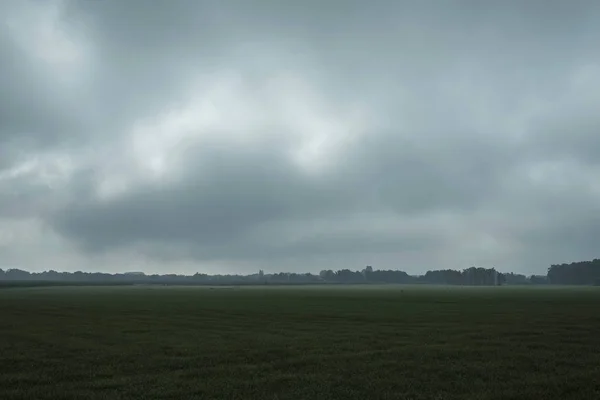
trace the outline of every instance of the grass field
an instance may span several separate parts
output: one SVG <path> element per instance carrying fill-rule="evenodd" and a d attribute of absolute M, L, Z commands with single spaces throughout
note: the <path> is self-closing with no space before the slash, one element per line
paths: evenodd
<path fill-rule="evenodd" d="M 138 287 L 63 287 L 12 288 L 0 290 L 0 399 L 362 399 L 600 399 L 600 288 L 471 288 L 394 286 L 205 288 L 199 287 Z"/>

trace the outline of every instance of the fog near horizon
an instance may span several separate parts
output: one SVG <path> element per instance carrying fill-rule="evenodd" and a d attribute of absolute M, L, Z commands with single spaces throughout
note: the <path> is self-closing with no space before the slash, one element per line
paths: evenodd
<path fill-rule="evenodd" d="M 543 275 L 550 264 L 597 258 L 600 232 L 600 44 L 600 1 L 387 1 L 271 2 L 255 0 L 175 0 L 160 2 L 104 0 L 8 0 L 0 3 L 0 267 L 33 270 L 177 273 L 317 272 L 323 269 L 400 269 L 415 275 L 430 269 L 481 267 Z"/>

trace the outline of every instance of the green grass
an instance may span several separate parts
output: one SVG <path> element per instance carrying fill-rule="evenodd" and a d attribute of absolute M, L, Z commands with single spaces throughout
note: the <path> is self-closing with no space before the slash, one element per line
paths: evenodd
<path fill-rule="evenodd" d="M 45 287 L 0 289 L 0 399 L 393 399 L 600 399 L 600 288 L 467 288 L 394 286 L 205 288 L 201 287 L 138 287 Z"/>

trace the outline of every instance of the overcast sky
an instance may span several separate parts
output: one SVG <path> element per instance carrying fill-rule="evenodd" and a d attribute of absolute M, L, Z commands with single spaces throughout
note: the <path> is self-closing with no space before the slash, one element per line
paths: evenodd
<path fill-rule="evenodd" d="M 495 267 L 500 270 L 544 274 L 550 264 L 600 258 L 600 2 L 596 0 L 463 1 L 339 0 L 318 1 L 200 0 L 4 0 L 0 2 L 0 268 L 72 271 L 144 271 L 150 273 L 246 273 L 350 268 L 401 269 L 413 274 L 440 268 Z"/>

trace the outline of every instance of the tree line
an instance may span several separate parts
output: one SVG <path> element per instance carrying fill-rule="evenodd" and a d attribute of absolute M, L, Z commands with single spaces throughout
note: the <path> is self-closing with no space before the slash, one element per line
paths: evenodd
<path fill-rule="evenodd" d="M 283 272 L 270 274 L 260 271 L 254 274 L 240 275 L 212 275 L 197 273 L 193 275 L 163 274 L 146 274 L 139 272 L 109 274 L 96 272 L 58 272 L 53 270 L 41 272 L 30 272 L 19 269 L 0 270 L 0 282 L 53 282 L 103 284 L 170 284 L 193 285 L 294 284 L 317 284 L 321 283 L 340 284 L 363 284 L 367 283 L 378 284 L 433 284 L 483 286 L 501 285 L 556 284 L 597 284 L 600 280 L 600 260 L 593 261 L 558 265 L 553 265 L 549 268 L 547 276 L 537 275 L 528 276 L 514 273 L 500 273 L 494 268 L 473 267 L 461 270 L 446 269 L 442 270 L 431 270 L 422 275 L 412 275 L 400 270 L 376 270 L 369 266 L 361 270 L 353 271 L 349 269 L 333 270 L 322 270 L 319 274 L 305 273 L 287 273 Z"/>
<path fill-rule="evenodd" d="M 547 278 L 551 284 L 580 285 L 600 285 L 600 259 L 595 259 L 591 261 L 585 261 L 575 262 L 568 264 L 561 264 L 551 265 L 548 271 Z"/>
<path fill-rule="evenodd" d="M 146 274 L 139 272 L 109 274 L 96 272 L 58 272 L 53 270 L 41 272 L 30 272 L 19 269 L 0 270 L 0 281 L 59 282 L 76 282 L 119 284 L 127 283 L 136 284 L 204 284 L 208 285 L 223 284 L 300 284 L 335 283 L 353 284 L 368 283 L 429 284 L 487 286 L 494 285 L 561 284 L 568 285 L 600 285 L 600 258 L 595 260 L 552 265 L 548 269 L 547 275 L 533 275 L 529 276 L 513 273 L 500 273 L 494 268 L 473 267 L 461 270 L 446 269 L 442 270 L 431 270 L 422 275 L 412 275 L 400 270 L 376 270 L 369 266 L 361 270 L 353 271 L 349 269 L 334 270 L 322 270 L 319 274 L 303 273 L 281 273 L 265 274 L 262 270 L 255 274 L 239 275 L 211 275 L 197 273 L 193 275 L 163 274 Z"/>

